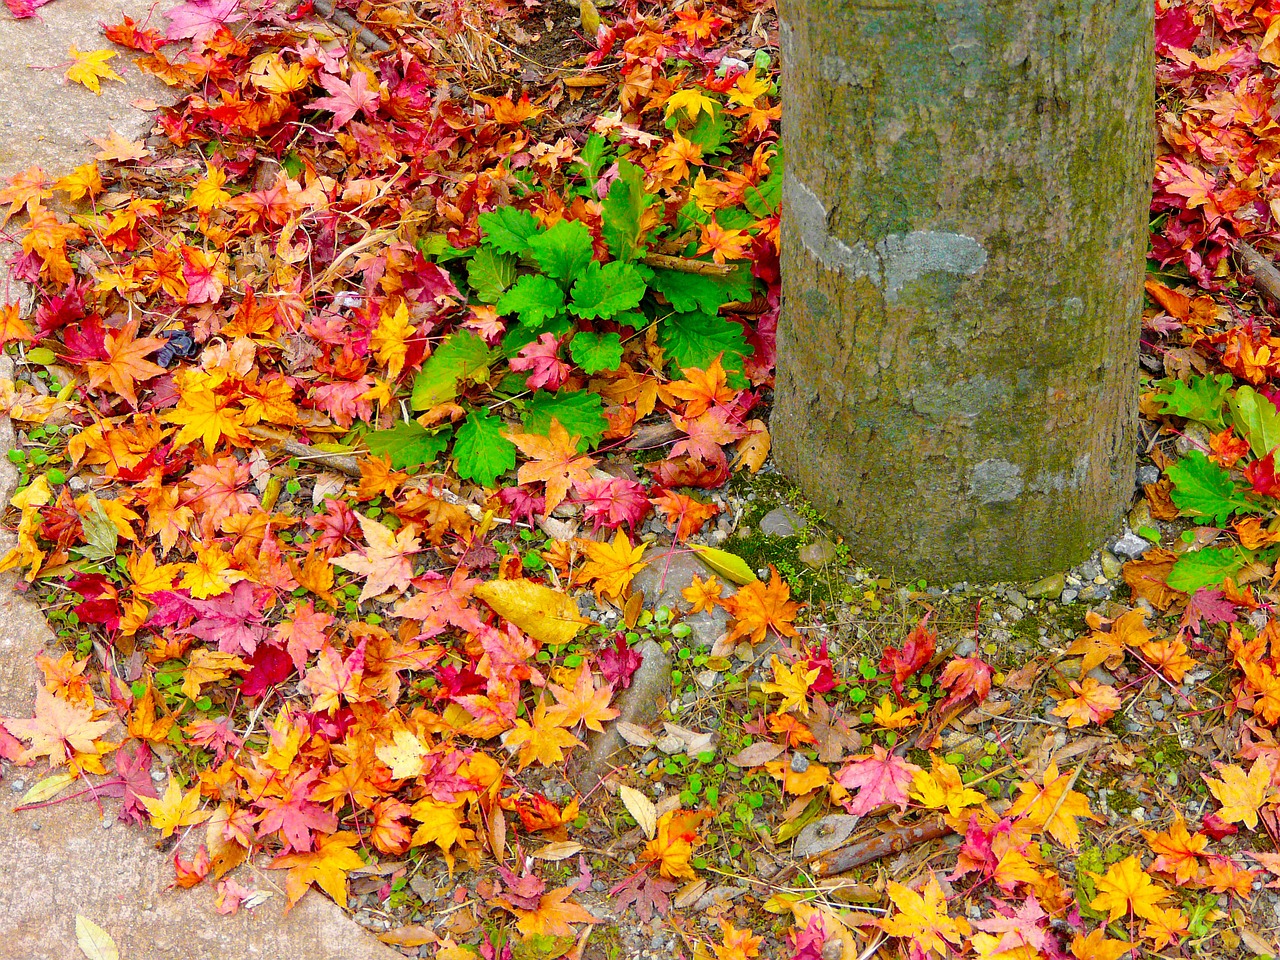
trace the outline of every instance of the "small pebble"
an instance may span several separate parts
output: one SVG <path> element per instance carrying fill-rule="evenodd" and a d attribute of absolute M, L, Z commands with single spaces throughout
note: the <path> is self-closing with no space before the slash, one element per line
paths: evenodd
<path fill-rule="evenodd" d="M 796 753 L 792 758 L 790 765 L 791 771 L 798 774 L 806 772 L 810 765 L 810 761 L 804 754 Z"/>
<path fill-rule="evenodd" d="M 1161 473 L 1160 469 L 1153 465 L 1141 465 L 1137 471 L 1136 480 L 1138 486 L 1145 486 L 1159 481 Z"/>
<path fill-rule="evenodd" d="M 1069 588 L 1063 590 L 1060 599 L 1061 602 L 1065 604 L 1073 603 L 1078 598 L 1079 592 L 1075 589 Z"/>
<path fill-rule="evenodd" d="M 26 787 L 25 780 L 17 779 L 11 783 L 10 790 L 14 793 L 22 793 Z"/>

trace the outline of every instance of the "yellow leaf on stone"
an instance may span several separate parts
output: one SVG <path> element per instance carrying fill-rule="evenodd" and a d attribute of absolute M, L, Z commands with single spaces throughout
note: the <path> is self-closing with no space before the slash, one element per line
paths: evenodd
<path fill-rule="evenodd" d="M 587 622 L 580 615 L 576 603 L 564 593 L 528 580 L 498 580 L 476 585 L 473 594 L 502 616 L 539 642 L 550 645 L 562 645 L 570 643 Z"/>
<path fill-rule="evenodd" d="M 107 65 L 107 61 L 117 56 L 117 52 L 109 50 L 78 51 L 74 45 L 69 49 L 74 62 L 65 72 L 66 78 L 86 87 L 96 94 L 100 95 L 100 82 L 103 78 L 124 82 L 123 78 Z"/>
<path fill-rule="evenodd" d="M 112 938 L 104 929 L 81 915 L 76 915 L 75 922 L 77 942 L 84 956 L 90 960 L 118 960 L 119 956 L 118 950 Z"/>
<path fill-rule="evenodd" d="M 735 584 L 744 585 L 758 580 L 756 574 L 742 558 L 732 553 L 703 545 L 691 544 L 699 559 L 716 573 Z"/>

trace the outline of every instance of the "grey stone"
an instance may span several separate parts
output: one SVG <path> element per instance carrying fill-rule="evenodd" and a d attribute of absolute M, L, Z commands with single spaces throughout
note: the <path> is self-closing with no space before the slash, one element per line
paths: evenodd
<path fill-rule="evenodd" d="M 1148 464 L 1138 467 L 1136 474 L 1136 484 L 1141 487 L 1150 484 L 1158 482 L 1162 473 L 1159 468 L 1153 465 Z"/>
<path fill-rule="evenodd" d="M 775 536 L 786 537 L 794 536 L 805 529 L 807 522 L 788 506 L 782 506 L 769 511 L 761 520 L 759 526 L 762 533 Z"/>
<path fill-rule="evenodd" d="M 695 614 L 691 614 L 685 617 L 682 622 L 688 625 L 692 631 L 691 637 L 697 649 L 705 649 L 709 648 L 726 633 L 730 615 L 723 609 L 718 606 Z"/>
<path fill-rule="evenodd" d="M 1077 590 L 1073 588 L 1068 588 L 1063 590 L 1060 599 L 1061 603 L 1067 604 L 1075 602 L 1079 595 Z"/>
<path fill-rule="evenodd" d="M 1144 555 L 1152 546 L 1151 542 L 1131 531 L 1127 531 L 1111 548 L 1115 554 L 1131 559 L 1137 559 Z"/>
<path fill-rule="evenodd" d="M 818 569 L 834 561 L 837 555 L 837 546 L 828 539 L 819 539 L 800 548 L 798 552 L 798 559 L 803 563 L 813 568 Z"/>
<path fill-rule="evenodd" d="M 633 675 L 630 687 L 623 691 L 616 704 L 620 714 L 617 720 L 642 725 L 655 721 L 660 713 L 662 703 L 670 694 L 672 660 L 656 641 L 650 639 L 644 641 L 636 648 L 642 658 L 641 665 Z M 585 793 L 597 785 L 615 755 L 627 746 L 616 728 L 616 723 L 610 723 L 602 732 L 594 734 L 589 745 L 588 758 L 573 778 L 579 790 Z"/>
<path fill-rule="evenodd" d="M 1010 588 L 1006 592 L 1006 599 L 1015 607 L 1021 610 L 1025 610 L 1027 606 L 1027 599 L 1022 593 L 1015 589 Z"/>
<path fill-rule="evenodd" d="M 1078 570 L 1079 576 L 1086 580 L 1092 580 L 1100 575 L 1100 567 L 1094 560 L 1088 560 L 1081 564 Z"/>
<path fill-rule="evenodd" d="M 1055 597 L 1061 594 L 1065 585 L 1065 574 L 1057 573 L 1046 577 L 1028 587 L 1024 594 L 1029 598 L 1037 599 Z"/>
<path fill-rule="evenodd" d="M 957 657 L 971 657 L 975 653 L 977 648 L 976 641 L 971 638 L 965 638 L 957 641 L 955 649 Z"/>
<path fill-rule="evenodd" d="M 672 609 L 687 609 L 688 605 L 681 592 L 691 585 L 695 576 L 706 579 L 713 573 L 697 557 L 693 552 L 674 547 L 670 552 L 654 552 L 647 556 L 648 564 L 633 579 L 631 588 L 644 594 L 645 606 L 654 609 L 660 606 L 666 606 Z"/>
<path fill-rule="evenodd" d="M 1103 575 L 1109 580 L 1115 580 L 1122 574 L 1122 561 L 1115 556 L 1111 551 L 1104 550 L 1101 554 L 1100 561 Z"/>
<path fill-rule="evenodd" d="M 1150 506 L 1145 498 L 1138 501 L 1130 511 L 1127 518 L 1128 526 L 1133 530 L 1138 530 L 1147 527 L 1153 527 L 1155 522 L 1150 510 Z"/>
<path fill-rule="evenodd" d="M 797 753 L 793 755 L 790 764 L 790 769 L 796 773 L 804 773 L 809 768 L 810 762 L 807 756 L 801 753 Z"/>

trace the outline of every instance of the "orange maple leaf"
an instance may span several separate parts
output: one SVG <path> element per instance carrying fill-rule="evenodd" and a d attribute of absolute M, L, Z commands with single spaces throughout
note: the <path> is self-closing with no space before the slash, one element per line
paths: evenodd
<path fill-rule="evenodd" d="M 41 167 L 34 165 L 13 175 L 8 182 L 8 186 L 0 190 L 0 203 L 10 203 L 10 208 L 0 221 L 0 229 L 6 224 L 9 219 L 25 207 L 29 214 L 41 205 L 41 201 L 53 195 L 47 177 Z"/>
<path fill-rule="evenodd" d="M 93 720 L 93 710 L 55 696 L 43 688 L 38 688 L 34 717 L 30 719 L 5 719 L 4 726 L 15 736 L 31 744 L 19 757 L 19 762 L 25 763 L 36 757 L 47 756 L 51 765 L 58 766 L 66 763 L 77 754 L 98 754 L 96 741 L 112 727 L 113 720 Z"/>
<path fill-rule="evenodd" d="M 89 375 L 89 388 L 93 389 L 107 383 L 136 409 L 138 402 L 134 387 L 135 382 L 147 380 L 166 372 L 162 367 L 143 358 L 166 345 L 167 341 L 161 338 L 149 337 L 137 338 L 140 320 L 136 318 L 127 322 L 123 328 L 106 333 L 104 346 L 107 357 L 106 361 L 90 360 L 85 362 L 84 366 Z"/>
<path fill-rule="evenodd" d="M 547 719 L 556 725 L 567 728 L 582 722 L 589 729 L 599 732 L 603 731 L 603 722 L 616 718 L 620 711 L 608 706 L 613 694 L 613 688 L 607 684 L 597 690 L 589 666 L 584 662 L 579 669 L 571 689 L 554 684 L 547 685 L 558 702 L 547 710 Z"/>
<path fill-rule="evenodd" d="M 569 923 L 595 923 L 597 918 L 580 905 L 569 900 L 574 888 L 566 886 L 541 894 L 536 910 L 525 910 L 516 905 L 510 908 L 517 917 L 516 927 L 527 937 L 539 934 L 551 936 L 572 937 L 575 933 Z"/>
<path fill-rule="evenodd" d="M 736 621 L 728 637 L 730 641 L 746 635 L 753 644 L 762 641 L 770 629 L 783 636 L 799 636 L 792 623 L 802 604 L 791 601 L 789 587 L 780 577 L 776 569 L 771 567 L 771 579 L 767 586 L 761 581 L 755 581 L 743 587 L 733 596 L 723 601 L 722 605 Z"/>
<path fill-rule="evenodd" d="M 520 466 L 517 477 L 519 483 L 546 482 L 545 515 L 549 515 L 566 497 L 570 488 L 591 479 L 590 469 L 597 463 L 595 459 L 577 452 L 578 437 L 571 437 L 559 421 L 553 418 L 547 436 L 524 433 L 510 433 L 508 437 L 530 461 Z"/>
<path fill-rule="evenodd" d="M 1069 728 L 1080 727 L 1092 722 L 1101 724 L 1111 717 L 1121 705 L 1121 699 L 1114 688 L 1100 683 L 1092 677 L 1086 677 L 1080 682 L 1068 681 L 1071 690 L 1076 696 L 1063 699 L 1052 711 L 1054 715 L 1067 719 Z"/>
<path fill-rule="evenodd" d="M 736 398 L 738 391 L 727 386 L 727 375 L 721 363 L 722 359 L 718 356 L 704 371 L 696 368 L 681 369 L 684 380 L 671 382 L 660 388 L 662 395 L 686 401 L 684 416 L 691 419 L 699 417 L 711 407 L 728 405 Z"/>
<path fill-rule="evenodd" d="M 564 748 L 582 747 L 582 741 L 558 724 L 548 714 L 546 703 L 539 703 L 533 712 L 532 722 L 522 717 L 516 717 L 514 728 L 503 733 L 502 742 L 511 752 L 518 753 L 518 769 L 522 770 L 535 760 L 544 766 L 551 767 L 564 761 Z"/>
<path fill-rule="evenodd" d="M 1205 856 L 1209 838 L 1200 832 L 1190 833 L 1180 812 L 1167 831 L 1141 831 L 1157 857 L 1151 869 L 1172 874 L 1177 883 L 1182 884 L 1195 878 L 1200 868 L 1199 858 Z"/>
<path fill-rule="evenodd" d="M 346 907 L 346 873 L 364 865 L 364 860 L 351 848 L 359 843 L 359 837 L 354 833 L 343 831 L 318 838 L 316 850 L 303 853 L 292 853 L 277 857 L 269 866 L 273 869 L 289 869 L 285 881 L 285 889 L 288 903 L 286 911 L 296 904 L 312 883 L 316 884 L 341 906 Z"/>

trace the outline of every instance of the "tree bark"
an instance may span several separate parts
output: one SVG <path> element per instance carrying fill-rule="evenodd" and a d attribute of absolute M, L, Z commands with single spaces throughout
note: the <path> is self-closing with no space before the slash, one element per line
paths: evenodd
<path fill-rule="evenodd" d="M 1034 578 L 1078 563 L 1115 527 L 1132 498 L 1135 459 L 1136 367 L 1153 142 L 1152 3 L 1148 0 L 781 0 L 785 167 L 782 257 L 784 305 L 779 340 L 773 435 L 777 462 L 851 540 L 856 560 L 907 573 L 981 580 Z"/>

